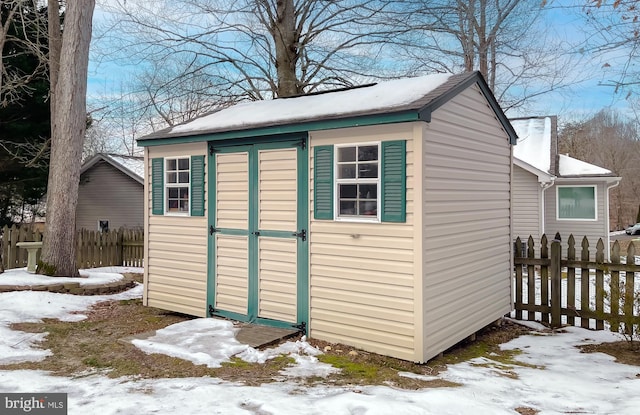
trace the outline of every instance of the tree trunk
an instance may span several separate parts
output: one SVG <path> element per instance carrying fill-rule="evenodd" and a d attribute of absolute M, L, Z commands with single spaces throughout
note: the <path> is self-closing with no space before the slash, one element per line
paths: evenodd
<path fill-rule="evenodd" d="M 276 60 L 275 64 L 278 78 L 277 97 L 284 97 L 296 95 L 302 92 L 299 88 L 296 71 L 298 56 L 298 37 L 296 33 L 296 26 L 294 4 L 294 0 L 277 0 L 276 20 L 273 23 L 272 35 L 274 39 L 276 54 Z"/>
<path fill-rule="evenodd" d="M 96 0 L 77 0 L 67 3 L 59 66 L 58 78 L 53 89 L 51 154 L 47 200 L 47 213 L 40 273 L 58 276 L 78 276 L 76 261 L 76 213 L 81 157 L 86 126 L 86 97 L 88 62 L 88 57 L 92 26 L 92 15 Z M 51 67 L 56 68 L 53 61 Z"/>

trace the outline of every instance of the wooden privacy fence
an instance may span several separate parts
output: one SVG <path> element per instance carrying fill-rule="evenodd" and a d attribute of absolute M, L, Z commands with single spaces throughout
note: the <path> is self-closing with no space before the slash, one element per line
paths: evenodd
<path fill-rule="evenodd" d="M 566 258 L 562 259 L 562 244 L 560 235 L 556 234 L 550 244 L 545 235 L 541 238 L 539 254 L 536 258 L 533 238 L 529 237 L 526 247 L 518 237 L 515 244 L 515 297 L 514 301 L 516 319 L 522 319 L 525 311 L 527 320 L 539 320 L 553 327 L 560 327 L 563 323 L 588 328 L 604 329 L 605 322 L 609 322 L 612 331 L 618 331 L 621 322 L 640 323 L 637 307 L 635 308 L 637 284 L 635 273 L 640 271 L 640 265 L 635 264 L 635 247 L 632 241 L 629 245 L 624 260 L 621 260 L 619 242 L 615 242 L 611 250 L 610 261 L 605 261 L 605 246 L 601 238 L 597 242 L 594 260 L 591 260 L 588 241 L 586 237 L 582 240 L 579 253 L 577 253 L 573 234 L 567 239 Z"/>
<path fill-rule="evenodd" d="M 92 231 L 82 229 L 76 233 L 76 260 L 79 268 L 91 268 L 105 266 L 132 266 L 143 267 L 143 259 L 144 235 L 142 229 L 120 229 L 108 232 Z M 22 226 L 14 225 L 11 227 L 5 226 L 0 237 L 0 245 L 2 249 L 2 263 L 5 269 L 26 267 L 27 263 L 27 251 L 16 246 L 17 242 L 34 241 L 42 241 L 42 233 L 29 226 Z M 40 253 L 38 252 L 38 261 Z"/>

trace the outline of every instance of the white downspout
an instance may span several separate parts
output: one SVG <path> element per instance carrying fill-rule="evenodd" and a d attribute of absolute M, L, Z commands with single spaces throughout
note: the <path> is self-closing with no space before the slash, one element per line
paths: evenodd
<path fill-rule="evenodd" d="M 547 182 L 541 182 L 540 184 L 542 189 L 541 194 L 541 208 L 540 206 L 541 211 L 540 213 L 541 221 L 540 238 L 545 232 L 545 214 L 546 206 L 545 195 L 545 191 L 549 188 L 554 185 L 554 180 Z M 541 241 L 536 241 L 539 242 Z"/>
<path fill-rule="evenodd" d="M 610 228 L 609 220 L 609 190 L 618 186 L 620 182 L 620 179 L 613 184 L 609 186 L 607 186 L 606 191 L 606 201 L 605 206 L 607 211 L 605 213 L 607 219 L 606 222 L 609 226 L 606 227 Z M 606 248 L 607 246 L 606 255 L 606 260 L 610 260 L 610 229 L 607 229 L 606 229 L 607 241 Z"/>

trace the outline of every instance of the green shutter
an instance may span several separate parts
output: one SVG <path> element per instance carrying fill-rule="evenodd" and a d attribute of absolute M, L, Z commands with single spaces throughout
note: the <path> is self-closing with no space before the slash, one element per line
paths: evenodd
<path fill-rule="evenodd" d="M 384 222 L 406 222 L 406 141 L 401 140 L 399 141 L 385 141 L 381 143 L 382 156 L 381 161 L 382 167 L 381 194 L 381 220 Z"/>
<path fill-rule="evenodd" d="M 164 158 L 154 158 L 151 160 L 152 164 L 151 178 L 152 200 L 152 214 L 157 215 L 164 215 Z"/>
<path fill-rule="evenodd" d="M 204 156 L 200 155 L 191 157 L 191 176 L 190 180 L 191 188 L 191 216 L 204 216 L 205 209 L 204 194 L 205 179 L 204 162 Z"/>
<path fill-rule="evenodd" d="M 326 146 L 318 146 L 314 147 L 314 219 L 333 219 L 334 215 L 333 210 L 333 199 L 334 195 L 333 188 L 333 146 L 330 145 Z"/>

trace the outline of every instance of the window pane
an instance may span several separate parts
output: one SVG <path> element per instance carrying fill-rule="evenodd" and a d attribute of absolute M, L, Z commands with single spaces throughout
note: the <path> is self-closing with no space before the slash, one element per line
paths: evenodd
<path fill-rule="evenodd" d="M 176 170 L 176 160 L 174 159 L 168 159 L 167 162 L 167 170 Z"/>
<path fill-rule="evenodd" d="M 185 212 L 188 211 L 188 201 L 186 200 L 181 200 L 180 203 L 180 210 L 181 212 Z"/>
<path fill-rule="evenodd" d="M 340 204 L 340 215 L 355 215 L 356 213 L 355 206 L 356 208 L 356 202 L 354 201 L 342 201 L 341 199 Z"/>
<path fill-rule="evenodd" d="M 356 161 L 356 148 L 354 147 L 341 147 L 339 148 L 338 149 L 338 161 L 341 162 Z"/>
<path fill-rule="evenodd" d="M 361 178 L 377 178 L 378 176 L 378 167 L 377 163 L 367 163 L 365 164 L 360 164 L 358 167 L 358 177 Z"/>
<path fill-rule="evenodd" d="M 178 201 L 174 199 L 170 199 L 168 202 L 168 207 L 169 211 L 177 211 L 178 207 Z"/>
<path fill-rule="evenodd" d="M 558 217 L 562 219 L 596 219 L 595 187 L 558 187 Z"/>
<path fill-rule="evenodd" d="M 377 186 L 374 184 L 362 184 L 364 185 L 359 185 L 359 198 L 364 199 L 377 199 Z"/>
<path fill-rule="evenodd" d="M 189 195 L 189 188 L 185 187 L 181 187 L 180 189 L 179 187 L 180 192 L 180 196 L 178 196 L 182 199 L 188 199 Z"/>
<path fill-rule="evenodd" d="M 168 197 L 171 198 L 175 199 L 178 198 L 178 188 L 168 188 Z"/>
<path fill-rule="evenodd" d="M 359 210 L 358 214 L 360 215 L 371 216 L 375 216 L 377 213 L 377 202 L 375 201 L 363 201 L 359 202 Z"/>
<path fill-rule="evenodd" d="M 178 166 L 179 170 L 189 170 L 189 159 L 187 158 L 180 158 L 182 159 L 178 159 Z"/>
<path fill-rule="evenodd" d="M 342 179 L 349 178 L 356 178 L 356 165 L 354 164 L 347 164 L 343 165 L 340 165 L 339 168 L 338 174 L 338 178 Z"/>
<path fill-rule="evenodd" d="M 339 192 L 340 198 L 341 199 L 354 199 L 359 196 L 358 195 L 358 186 L 354 184 L 342 184 L 341 183 Z"/>
<path fill-rule="evenodd" d="M 180 172 L 179 175 L 179 183 L 189 183 L 189 173 L 187 172 Z"/>
<path fill-rule="evenodd" d="M 174 171 L 173 173 L 169 172 L 168 174 L 167 172 L 167 183 L 177 183 L 177 175 Z"/>
<path fill-rule="evenodd" d="M 358 148 L 358 161 L 367 161 L 378 160 L 378 146 L 376 145 L 374 146 L 363 146 Z"/>

